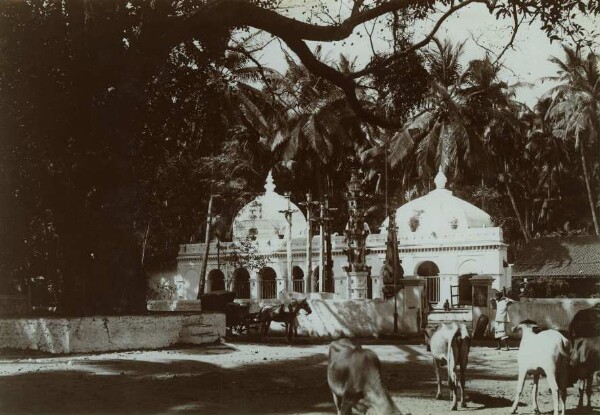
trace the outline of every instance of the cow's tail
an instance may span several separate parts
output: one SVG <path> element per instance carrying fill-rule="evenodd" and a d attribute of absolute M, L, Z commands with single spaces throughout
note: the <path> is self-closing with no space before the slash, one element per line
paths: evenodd
<path fill-rule="evenodd" d="M 570 360 L 571 350 L 571 342 L 566 337 L 561 334 L 561 347 L 559 351 L 560 355 Z"/>
<path fill-rule="evenodd" d="M 451 339 L 448 343 L 447 358 L 448 362 L 447 365 L 448 375 L 448 379 L 449 385 L 452 390 L 456 387 L 457 383 L 456 374 L 456 366 L 457 362 L 454 350 L 456 348 L 460 331 L 459 332 L 458 328 L 452 333 Z"/>

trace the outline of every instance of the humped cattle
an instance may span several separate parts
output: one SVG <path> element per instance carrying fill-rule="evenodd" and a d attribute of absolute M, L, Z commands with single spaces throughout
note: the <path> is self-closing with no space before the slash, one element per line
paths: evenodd
<path fill-rule="evenodd" d="M 460 391 L 460 399 L 462 408 L 467 406 L 464 395 L 466 370 L 468 362 L 468 358 L 471 342 L 471 338 L 465 324 L 458 324 L 454 322 L 449 324 L 443 324 L 436 329 L 432 334 L 429 330 L 424 332 L 427 346 L 427 350 L 431 350 L 437 381 L 437 390 L 436 399 L 441 399 L 442 395 L 441 390 L 441 368 L 447 365 L 448 375 L 448 381 L 452 396 L 451 410 L 457 410 L 457 401 L 458 391 Z M 457 375 L 457 368 L 461 369 Z"/>
<path fill-rule="evenodd" d="M 564 415 L 569 377 L 570 341 L 557 330 L 546 330 L 537 332 L 540 328 L 534 321 L 526 320 L 516 326 L 513 331 L 521 330 L 522 337 L 517 357 L 519 370 L 515 399 L 512 406 L 512 414 L 516 413 L 527 374 L 533 375 L 533 383 L 532 402 L 535 413 L 539 413 L 537 398 L 539 386 L 539 378 L 543 373 L 547 378 L 547 382 L 552 394 L 554 415 L 558 415 L 559 403 L 559 393 L 562 404 L 561 414 Z"/>
<path fill-rule="evenodd" d="M 381 363 L 376 354 L 371 350 L 363 348 L 349 339 L 342 339 L 331 342 L 329 349 L 327 379 L 338 414 L 351 414 L 353 407 L 362 413 L 382 415 L 402 414 L 391 398 L 383 384 L 381 376 Z"/>

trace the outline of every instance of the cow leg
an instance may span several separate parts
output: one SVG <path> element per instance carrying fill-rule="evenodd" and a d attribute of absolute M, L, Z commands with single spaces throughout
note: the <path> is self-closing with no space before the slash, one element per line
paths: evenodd
<path fill-rule="evenodd" d="M 593 384 L 593 375 L 594 377 L 593 371 L 585 380 L 585 389 L 587 397 L 587 407 L 591 409 L 592 404 L 591 403 L 592 388 Z"/>
<path fill-rule="evenodd" d="M 559 390 L 560 398 L 562 406 L 561 410 L 561 414 L 564 415 L 565 415 L 566 405 L 567 391 L 566 387 L 561 387 Z"/>
<path fill-rule="evenodd" d="M 466 408 L 467 406 L 464 395 L 465 385 L 465 379 L 466 373 L 465 375 L 466 368 L 466 364 L 461 363 L 460 368 L 460 391 L 461 407 Z"/>
<path fill-rule="evenodd" d="M 340 415 L 352 415 L 352 409 L 356 404 L 358 402 L 359 398 L 356 393 L 351 390 L 350 388 L 346 387 L 344 391 L 342 396 L 341 401 Z"/>
<path fill-rule="evenodd" d="M 583 407 L 584 399 L 585 381 L 585 379 L 578 379 L 577 384 L 577 386 L 579 394 L 578 405 L 577 404 L 578 409 Z"/>
<path fill-rule="evenodd" d="M 558 390 L 558 386 L 556 378 L 556 373 L 550 369 L 544 368 L 546 374 L 549 387 L 551 389 L 553 404 L 553 415 L 558 415 L 558 407 L 559 403 Z"/>
<path fill-rule="evenodd" d="M 442 385 L 441 387 L 442 382 L 441 381 L 440 366 L 438 362 L 434 357 L 433 360 L 435 371 L 437 383 L 437 388 L 436 399 L 442 399 L 442 391 L 441 393 Z"/>
<path fill-rule="evenodd" d="M 517 409 L 520 397 L 521 394 L 524 386 L 526 374 L 526 371 L 520 369 L 518 378 L 517 382 L 516 393 L 515 399 L 512 406 L 511 411 L 512 415 L 517 413 Z"/>
<path fill-rule="evenodd" d="M 538 403 L 537 396 L 538 398 L 539 381 L 540 375 L 536 373 L 533 376 L 532 398 L 532 405 L 535 413 L 538 414 L 540 413 Z"/>
<path fill-rule="evenodd" d="M 453 381 L 449 378 L 448 381 L 451 391 L 452 396 L 451 411 L 456 411 L 457 409 L 457 391 L 458 387 L 457 383 Z"/>
<path fill-rule="evenodd" d="M 341 404 L 342 398 L 336 394 L 334 393 L 332 393 L 333 397 L 334 404 L 335 404 L 338 415 L 341 415 Z"/>

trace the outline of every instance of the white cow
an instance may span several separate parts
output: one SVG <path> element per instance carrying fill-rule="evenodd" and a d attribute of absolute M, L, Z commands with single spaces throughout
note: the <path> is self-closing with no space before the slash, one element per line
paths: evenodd
<path fill-rule="evenodd" d="M 465 374 L 468 361 L 468 355 L 470 348 L 471 338 L 465 324 L 458 324 L 453 322 L 449 324 L 443 324 L 437 328 L 433 334 L 425 331 L 425 339 L 429 350 L 431 350 L 437 381 L 437 390 L 436 399 L 441 399 L 441 367 L 447 365 L 448 373 L 448 381 L 452 394 L 452 401 L 451 410 L 457 410 L 457 389 L 460 389 L 460 398 L 462 407 L 467 407 L 464 396 L 465 382 Z M 459 382 L 457 379 L 457 366 L 460 366 L 460 377 Z"/>
<path fill-rule="evenodd" d="M 539 378 L 541 374 L 545 374 L 552 393 L 554 411 L 553 415 L 558 415 L 559 399 L 559 392 L 562 403 L 562 415 L 565 415 L 565 407 L 569 377 L 570 341 L 556 330 L 547 330 L 536 333 L 539 328 L 536 323 L 530 320 L 525 320 L 516 326 L 513 331 L 522 330 L 522 337 L 518 353 L 518 361 L 519 371 L 515 398 L 511 411 L 515 415 L 526 377 L 529 373 L 533 375 L 533 385 L 532 400 L 535 413 L 539 413 L 537 399 Z"/>

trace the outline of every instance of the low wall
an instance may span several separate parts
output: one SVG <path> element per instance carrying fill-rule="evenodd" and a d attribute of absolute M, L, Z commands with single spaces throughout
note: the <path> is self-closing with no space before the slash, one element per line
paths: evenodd
<path fill-rule="evenodd" d="M 0 319 L 0 348 L 8 349 L 37 350 L 52 353 L 79 353 L 162 348 L 181 343 L 199 343 L 213 341 L 225 335 L 225 315 L 221 313 L 186 314 L 158 315 L 98 316 L 75 318 L 28 318 Z M 191 333 L 195 327 L 202 327 L 203 338 Z"/>
<path fill-rule="evenodd" d="M 314 337 L 321 337 L 334 338 L 343 336 L 354 337 L 376 337 L 380 335 L 393 333 L 394 311 L 394 300 L 371 299 L 355 300 L 308 299 L 312 312 L 309 316 L 304 311 L 300 312 L 298 318 L 298 333 Z M 403 312 L 403 290 L 398 294 L 399 333 L 405 335 L 417 334 L 418 330 L 418 322 L 416 317 L 417 309 L 412 306 L 407 312 Z M 282 300 L 235 300 L 241 303 L 250 304 L 250 312 L 257 312 L 263 305 L 279 304 Z M 272 322 L 271 331 L 283 333 L 283 329 L 280 323 Z"/>
<path fill-rule="evenodd" d="M 592 307 L 600 302 L 600 299 L 570 299 L 557 298 L 553 299 L 522 299 L 509 307 L 509 317 L 512 327 L 522 321 L 528 319 L 535 321 L 542 327 L 563 330 L 567 330 L 570 322 L 576 313 L 580 310 Z"/>

